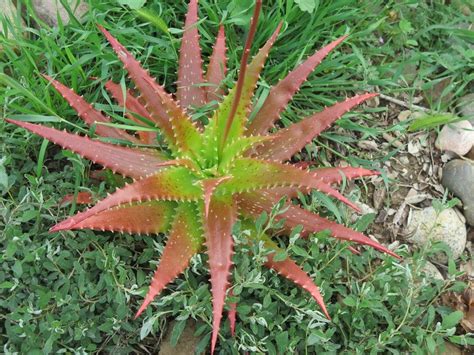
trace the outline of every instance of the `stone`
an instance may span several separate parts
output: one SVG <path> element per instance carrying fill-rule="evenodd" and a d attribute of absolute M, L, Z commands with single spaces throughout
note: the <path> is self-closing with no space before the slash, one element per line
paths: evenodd
<path fill-rule="evenodd" d="M 469 159 L 474 161 L 474 147 L 472 148 L 471 149 L 465 157 Z"/>
<path fill-rule="evenodd" d="M 465 249 L 466 244 L 467 232 L 465 224 L 461 221 L 456 213 L 453 209 L 446 209 L 438 213 L 432 206 L 421 210 L 414 210 L 409 217 L 407 222 L 406 235 L 408 235 L 408 241 L 416 245 L 421 248 L 428 247 L 430 242 L 440 241 L 445 243 L 451 251 L 454 259 L 459 258 Z M 443 253 L 439 253 L 434 258 L 435 261 L 446 264 L 448 260 L 447 256 Z"/>
<path fill-rule="evenodd" d="M 198 344 L 201 338 L 194 336 L 195 326 L 189 319 L 182 333 L 177 344 L 173 347 L 171 343 L 171 335 L 173 327 L 177 323 L 172 322 L 167 332 L 160 345 L 159 355 L 183 355 L 194 354 Z"/>
<path fill-rule="evenodd" d="M 474 144 L 474 130 L 472 125 L 469 121 L 465 120 L 445 125 L 442 129 L 437 139 L 435 144 L 437 148 L 441 150 L 455 153 L 461 156 L 465 155 L 470 151 Z"/>
<path fill-rule="evenodd" d="M 412 113 L 410 110 L 404 110 L 399 113 L 398 118 L 399 121 L 405 121 L 411 117 Z"/>
<path fill-rule="evenodd" d="M 464 208 L 463 212 L 467 222 L 469 225 L 474 226 L 474 163 L 464 160 L 457 159 L 449 162 L 443 168 L 442 185 L 463 201 Z"/>
<path fill-rule="evenodd" d="M 472 123 L 470 124 L 474 124 L 474 93 L 473 93 L 466 95 L 459 99 L 458 106 L 459 112 L 462 117 L 467 119 Z"/>
<path fill-rule="evenodd" d="M 463 353 L 459 348 L 452 344 L 446 341 L 444 343 L 444 348 L 443 350 L 438 348 L 435 352 L 435 355 L 462 355 Z"/>
<path fill-rule="evenodd" d="M 425 265 L 421 268 L 421 273 L 422 271 L 425 275 L 427 277 L 431 279 L 438 280 L 444 280 L 444 277 L 435 265 L 428 261 L 427 261 Z"/>
<path fill-rule="evenodd" d="M 17 21 L 17 10 L 15 6 L 11 0 L 3 0 L 1 1 L 0 2 L 0 34 L 3 33 L 3 25 L 2 27 L 3 17 L 4 17 L 9 20 L 12 24 L 18 24 Z M 8 33 L 6 37 L 11 38 L 13 37 L 11 33 Z M 23 20 L 21 20 L 21 24 L 23 27 L 24 23 Z M 1 50 L 1 45 L 0 48 Z"/>
<path fill-rule="evenodd" d="M 65 7 L 62 5 L 60 0 L 32 0 L 32 5 L 35 12 L 39 18 L 51 26 L 58 26 L 58 14 L 61 19 L 63 24 L 68 24 L 70 20 L 69 14 Z M 71 10 L 76 18 L 79 20 L 87 13 L 88 9 L 88 5 L 82 0 L 65 0 L 69 5 Z"/>
<path fill-rule="evenodd" d="M 359 201 L 356 201 L 355 204 L 360 210 L 360 213 L 353 212 L 350 217 L 351 222 L 355 223 L 360 217 L 361 216 L 368 214 L 375 214 L 378 212 L 371 207 L 370 206 Z"/>

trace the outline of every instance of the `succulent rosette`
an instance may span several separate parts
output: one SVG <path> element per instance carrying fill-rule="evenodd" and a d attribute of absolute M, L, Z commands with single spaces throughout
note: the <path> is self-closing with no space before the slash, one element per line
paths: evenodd
<path fill-rule="evenodd" d="M 132 180 L 93 206 L 55 225 L 50 231 L 88 229 L 104 231 L 168 235 L 165 248 L 145 299 L 136 316 L 140 315 L 159 293 L 188 267 L 190 259 L 198 252 L 208 253 L 213 307 L 213 328 L 211 350 L 215 349 L 227 292 L 232 264 L 233 244 L 232 227 L 239 218 L 251 232 L 250 241 L 262 242 L 272 251 L 267 257 L 266 266 L 305 289 L 314 297 L 324 314 L 329 317 L 320 291 L 309 276 L 292 259 L 278 260 L 274 258 L 279 249 L 270 236 L 258 233 L 252 221 L 264 212 L 269 212 L 283 197 L 292 198 L 315 189 L 335 198 L 356 209 L 355 205 L 332 186 L 346 180 L 378 174 L 374 171 L 353 167 L 308 169 L 291 163 L 291 158 L 345 113 L 375 95 L 370 93 L 355 96 L 326 108 L 286 128 L 276 129 L 275 124 L 293 96 L 315 68 L 345 37 L 337 39 L 312 55 L 273 87 L 263 104 L 250 122 L 249 117 L 253 109 L 253 98 L 262 68 L 279 34 L 281 24 L 250 62 L 249 56 L 262 3 L 257 1 L 243 53 L 236 85 L 226 95 L 223 83 L 226 76 L 226 43 L 224 27 L 220 27 L 207 70 L 204 76 L 197 25 L 198 17 L 197 0 L 190 0 L 180 51 L 176 95 L 169 94 L 105 28 L 98 26 L 113 48 L 135 86 L 135 91 L 122 92 L 122 85 L 110 81 L 105 84 L 106 88 L 137 124 L 152 122 L 166 146 L 164 150 L 156 147 L 157 133 L 146 130 L 133 134 L 109 124 L 111 119 L 93 107 L 70 89 L 50 77 L 44 76 L 76 111 L 86 124 L 94 126 L 96 135 L 130 142 L 126 145 L 112 144 L 43 126 L 14 120 L 7 120 Z M 284 221 L 284 233 L 301 224 L 304 234 L 329 230 L 334 238 L 369 246 L 393 256 L 393 252 L 362 234 L 304 209 L 288 201 L 286 208 L 276 218 Z M 192 121 L 192 113 L 198 108 L 213 103 L 215 107 L 206 125 Z M 235 326 L 235 307 L 231 307 L 231 328 Z"/>

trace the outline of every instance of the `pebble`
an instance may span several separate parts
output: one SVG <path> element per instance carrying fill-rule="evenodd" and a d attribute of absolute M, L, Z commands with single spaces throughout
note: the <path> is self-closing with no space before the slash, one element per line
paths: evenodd
<path fill-rule="evenodd" d="M 378 212 L 368 205 L 358 201 L 356 201 L 355 204 L 360 210 L 360 213 L 355 213 L 355 212 L 351 214 L 350 219 L 353 223 L 356 222 L 359 218 L 361 216 L 368 214 L 375 214 Z"/>
<path fill-rule="evenodd" d="M 464 216 L 469 225 L 474 226 L 474 164 L 466 160 L 455 159 L 449 162 L 443 168 L 443 172 L 442 183 L 445 188 L 449 189 L 452 193 L 463 201 L 464 209 Z"/>
<path fill-rule="evenodd" d="M 384 185 L 381 184 L 375 188 L 373 195 L 373 203 L 375 210 L 379 210 L 382 206 L 385 200 L 387 190 L 386 189 Z"/>
<path fill-rule="evenodd" d="M 17 10 L 15 6 L 12 2 L 11 0 L 3 0 L 1 1 L 0 2 L 0 33 L 3 33 L 3 28 L 2 23 L 3 17 L 7 18 L 12 24 L 16 24 L 17 14 Z M 9 31 L 7 35 L 8 38 L 12 38 L 12 35 Z M 20 24 L 24 25 L 24 23 L 22 19 Z M 0 48 L 1 50 L 1 45 Z"/>
<path fill-rule="evenodd" d="M 357 143 L 357 146 L 363 150 L 376 151 L 378 150 L 378 146 L 376 142 L 369 140 L 362 140 Z"/>
<path fill-rule="evenodd" d="M 408 144 L 407 149 L 410 154 L 415 156 L 418 155 L 421 149 L 421 144 L 417 141 L 409 141 Z"/>
<path fill-rule="evenodd" d="M 472 125 L 469 121 L 465 120 L 445 125 L 442 129 L 437 139 L 435 144 L 437 148 L 443 151 L 447 151 L 455 153 L 461 156 L 463 156 L 470 151 L 474 144 L 474 130 Z"/>
<path fill-rule="evenodd" d="M 426 276 L 432 279 L 439 280 L 444 280 L 444 277 L 435 265 L 428 261 L 427 261 L 425 265 L 421 268 L 421 271 L 425 273 Z"/>
<path fill-rule="evenodd" d="M 444 350 L 442 350 L 439 348 L 435 351 L 435 355 L 462 355 L 463 353 L 459 348 L 452 344 L 446 341 L 444 343 Z"/>
<path fill-rule="evenodd" d="M 172 330 L 176 322 L 173 321 L 165 335 L 160 344 L 160 349 L 157 355 L 169 355 L 190 354 L 194 354 L 198 346 L 200 339 L 194 335 L 195 329 L 195 324 L 188 321 L 182 333 L 177 344 L 173 346 L 171 341 L 172 335 Z"/>
<path fill-rule="evenodd" d="M 451 250 L 453 258 L 456 259 L 460 257 L 464 250 L 466 245 L 466 239 L 467 233 L 465 224 L 459 218 L 453 209 L 445 209 L 438 215 L 433 207 L 429 207 L 421 210 L 414 210 L 409 218 L 407 223 L 406 234 L 409 235 L 408 240 L 419 247 L 428 247 L 428 242 L 440 241 L 446 243 Z M 434 260 L 446 264 L 448 259 L 444 252 L 434 256 Z"/>
<path fill-rule="evenodd" d="M 458 106 L 460 114 L 463 118 L 465 118 L 469 120 L 471 124 L 474 124 L 474 93 L 473 93 L 466 95 L 459 99 Z"/>
<path fill-rule="evenodd" d="M 408 119 L 412 114 L 413 113 L 409 110 L 403 110 L 405 111 L 401 111 L 398 116 L 398 120 L 400 121 L 404 121 Z"/>
<path fill-rule="evenodd" d="M 38 17 L 51 26 L 58 26 L 58 13 L 64 25 L 68 24 L 70 20 L 69 14 L 60 1 L 56 0 L 32 0 L 32 5 Z M 76 19 L 80 20 L 88 11 L 88 5 L 84 1 L 70 0 L 66 0 L 70 7 Z"/>

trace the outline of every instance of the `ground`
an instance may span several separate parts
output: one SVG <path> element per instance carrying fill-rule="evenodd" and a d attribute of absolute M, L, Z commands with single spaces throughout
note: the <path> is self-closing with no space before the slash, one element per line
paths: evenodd
<path fill-rule="evenodd" d="M 472 6 L 463 1 L 350 1 L 315 2 L 313 13 L 303 12 L 299 6 L 312 1 L 265 1 L 264 14 L 253 48 L 260 47 L 282 19 L 283 30 L 260 81 L 259 97 L 314 50 L 347 32 L 349 39 L 322 63 L 297 95 L 279 124 L 287 125 L 342 98 L 366 91 L 377 91 L 383 95 L 347 115 L 300 154 L 299 159 L 317 166 L 361 166 L 382 171 L 382 176 L 346 184 L 344 194 L 364 205 L 364 215 L 356 215 L 346 208 L 315 193 L 301 201 L 303 205 L 360 230 L 397 251 L 404 258 L 400 262 L 361 247 L 361 256 L 351 254 L 344 245 L 324 235 L 278 240 L 320 286 L 333 321 L 326 321 L 308 294 L 262 267 L 263 250 L 255 250 L 252 258 L 239 240 L 246 233 L 236 228 L 236 249 L 233 292 L 238 308 L 236 336 L 232 339 L 227 322 L 223 324 L 219 350 L 223 353 L 249 352 L 348 353 L 442 353 L 446 343 L 468 353 L 473 343 L 465 310 L 472 298 L 464 298 L 469 285 L 469 244 L 460 259 L 434 264 L 442 274 L 442 280 L 422 271 L 426 263 L 442 246 L 415 247 L 408 241 L 407 227 L 411 211 L 436 204 L 443 206 L 452 202 L 439 181 L 445 160 L 434 144 L 440 127 L 408 129 L 426 111 L 458 113 L 458 100 L 473 90 Z M 165 335 L 173 342 L 190 333 L 188 325 L 194 323 L 198 352 L 206 352 L 210 336 L 211 307 L 205 255 L 194 258 L 191 268 L 158 299 L 141 319 L 133 320 L 134 312 L 141 302 L 163 246 L 164 238 L 88 232 L 47 233 L 50 226 L 80 208 L 74 204 L 58 204 L 68 194 L 90 191 L 96 200 L 118 184 L 109 172 L 97 177 L 97 166 L 10 125 L 0 117 L 0 242 L 4 251 L 0 258 L 0 343 L 5 353 L 55 353 L 61 350 L 80 353 L 156 353 Z M 2 26 L 7 38 L 0 38 L 0 115 L 87 133 L 80 121 L 60 96 L 38 74 L 51 74 L 120 120 L 121 114 L 102 88 L 108 78 L 126 82 L 121 68 L 95 26 L 103 23 L 173 92 L 180 33 L 186 7 L 173 1 L 147 1 L 145 8 L 154 12 L 152 23 L 120 1 L 90 2 L 89 12 L 82 22 L 73 20 L 66 26 L 50 27 L 19 0 L 17 11 L 29 14 L 22 28 L 16 30 L 5 20 Z M 209 54 L 219 22 L 225 24 L 229 40 L 229 85 L 235 79 L 253 1 L 200 0 L 200 32 L 205 54 Z"/>

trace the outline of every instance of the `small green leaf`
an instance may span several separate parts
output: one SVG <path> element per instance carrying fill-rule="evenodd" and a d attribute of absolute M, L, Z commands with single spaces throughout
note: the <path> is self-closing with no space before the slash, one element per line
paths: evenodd
<path fill-rule="evenodd" d="M 459 311 L 455 311 L 443 317 L 442 324 L 442 328 L 444 329 L 448 329 L 456 326 L 460 321 L 463 317 L 463 312 Z"/>
<path fill-rule="evenodd" d="M 146 1 L 147 0 L 118 0 L 119 4 L 128 6 L 132 9 L 137 10 L 141 8 L 145 5 Z"/>
<path fill-rule="evenodd" d="M 349 296 L 345 298 L 343 302 L 345 302 L 343 303 L 350 307 L 355 307 L 356 305 L 356 301 L 353 297 Z"/>
<path fill-rule="evenodd" d="M 8 188 L 8 176 L 5 168 L 4 165 L 6 159 L 5 158 L 1 158 L 3 159 L 0 159 L 0 191 L 6 191 Z"/>
<path fill-rule="evenodd" d="M 407 20 L 406 19 L 402 19 L 399 23 L 399 26 L 402 32 L 407 34 L 412 32 L 413 30 L 412 24 Z"/>
<path fill-rule="evenodd" d="M 176 322 L 173 328 L 170 339 L 170 343 L 172 347 L 175 347 L 177 344 L 179 339 L 185 328 L 187 321 L 188 320 L 184 320 Z"/>
<path fill-rule="evenodd" d="M 319 4 L 319 1 L 313 0 L 295 0 L 301 10 L 309 13 L 312 14 L 315 10 Z"/>
<path fill-rule="evenodd" d="M 279 333 L 275 338 L 277 344 L 278 350 L 279 348 L 279 353 L 287 353 L 289 341 L 288 336 L 288 332 L 286 331 Z"/>
<path fill-rule="evenodd" d="M 436 347 L 436 343 L 433 337 L 429 336 L 426 338 L 427 348 L 429 351 L 429 353 L 435 353 Z"/>
<path fill-rule="evenodd" d="M 364 215 L 358 219 L 354 227 L 354 229 L 360 232 L 365 232 L 375 219 L 376 215 L 375 213 L 370 213 Z"/>
<path fill-rule="evenodd" d="M 0 289 L 10 289 L 15 285 L 12 282 L 8 281 L 3 281 L 5 282 L 0 283 Z"/>
<path fill-rule="evenodd" d="M 286 251 L 280 251 L 276 253 L 275 254 L 273 258 L 274 261 L 277 262 L 283 261 L 287 259 L 288 257 Z"/>
<path fill-rule="evenodd" d="M 137 14 L 144 20 L 151 23 L 152 24 L 157 28 L 163 32 L 163 33 L 168 34 L 169 32 L 168 26 L 165 22 L 158 14 L 151 10 L 142 8 L 144 9 L 140 9 L 136 10 Z"/>
<path fill-rule="evenodd" d="M 151 318 L 144 322 L 140 330 L 140 339 L 142 339 L 142 340 L 151 332 L 153 325 L 156 320 L 155 318 Z"/>
<path fill-rule="evenodd" d="M 441 114 L 431 114 L 423 116 L 413 121 L 410 125 L 408 129 L 410 132 L 419 130 L 424 129 L 429 129 L 437 127 L 446 124 L 461 120 L 457 116 L 446 113 Z"/>

